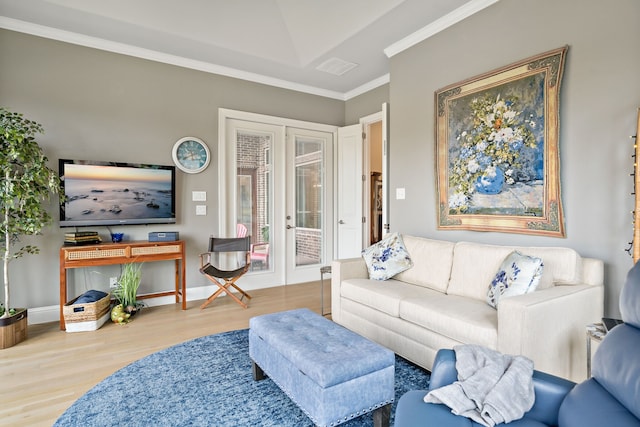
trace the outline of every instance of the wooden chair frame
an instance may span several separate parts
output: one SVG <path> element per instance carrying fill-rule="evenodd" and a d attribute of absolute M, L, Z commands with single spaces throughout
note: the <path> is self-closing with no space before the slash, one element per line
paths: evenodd
<path fill-rule="evenodd" d="M 251 261 L 250 250 L 251 246 L 250 241 L 250 236 L 239 238 L 218 238 L 210 237 L 209 252 L 200 254 L 200 272 L 209 280 L 219 287 L 199 308 L 203 309 L 217 297 L 225 293 L 237 303 L 244 308 L 248 308 L 248 304 L 243 301 L 244 298 L 251 299 L 251 296 L 237 285 L 236 281 L 250 269 Z M 245 252 L 245 264 L 234 270 L 222 270 L 211 263 L 212 259 L 212 253 L 228 253 L 232 252 Z M 236 296 L 232 289 L 235 289 L 240 295 L 240 297 Z"/>

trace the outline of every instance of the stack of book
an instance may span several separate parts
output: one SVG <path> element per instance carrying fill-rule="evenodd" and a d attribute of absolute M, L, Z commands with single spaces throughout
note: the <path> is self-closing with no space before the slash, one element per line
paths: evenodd
<path fill-rule="evenodd" d="M 100 235 L 99 237 L 98 232 L 92 231 L 82 231 L 80 232 L 73 232 L 65 233 L 65 245 L 81 245 L 96 244 L 101 242 Z"/>

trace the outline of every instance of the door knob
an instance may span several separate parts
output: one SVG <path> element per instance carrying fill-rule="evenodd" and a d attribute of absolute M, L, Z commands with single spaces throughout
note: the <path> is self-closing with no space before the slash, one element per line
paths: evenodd
<path fill-rule="evenodd" d="M 338 224 L 342 224 L 341 225 L 346 223 L 342 220 L 340 220 L 339 219 Z"/>
<path fill-rule="evenodd" d="M 292 229 L 296 228 L 295 226 L 287 225 L 286 224 L 286 229 Z"/>

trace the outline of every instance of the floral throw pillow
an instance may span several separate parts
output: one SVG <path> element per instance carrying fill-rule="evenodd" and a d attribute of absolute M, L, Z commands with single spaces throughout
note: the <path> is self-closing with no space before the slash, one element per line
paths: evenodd
<path fill-rule="evenodd" d="M 362 255 L 368 268 L 370 278 L 377 280 L 387 280 L 395 275 L 412 267 L 413 265 L 412 261 L 399 233 L 391 233 L 380 241 L 362 251 Z"/>
<path fill-rule="evenodd" d="M 515 251 L 506 257 L 494 278 L 489 286 L 487 297 L 487 303 L 492 307 L 497 308 L 501 298 L 533 292 L 537 287 L 540 281 L 543 271 L 543 262 L 540 258 L 524 255 Z"/>

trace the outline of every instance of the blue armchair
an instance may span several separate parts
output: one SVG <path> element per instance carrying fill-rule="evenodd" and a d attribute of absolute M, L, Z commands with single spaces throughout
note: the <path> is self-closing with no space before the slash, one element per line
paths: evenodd
<path fill-rule="evenodd" d="M 608 333 L 598 348 L 593 359 L 592 378 L 577 385 L 570 381 L 537 371 L 533 375 L 535 403 L 522 419 L 509 423 L 509 427 L 541 427 L 548 426 L 571 427 L 640 427 L 640 261 L 630 271 L 620 297 L 620 312 L 624 324 L 617 326 Z M 412 390 L 402 396 L 398 402 L 395 415 L 395 427 L 425 427 L 429 426 L 444 427 L 474 427 L 481 426 L 467 418 L 453 415 L 446 405 L 426 403 L 422 399 L 428 391 L 453 383 L 457 380 L 455 353 L 451 350 L 439 350 L 434 364 L 428 390 Z"/>

